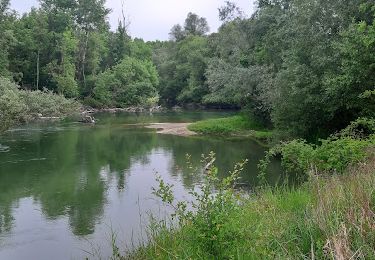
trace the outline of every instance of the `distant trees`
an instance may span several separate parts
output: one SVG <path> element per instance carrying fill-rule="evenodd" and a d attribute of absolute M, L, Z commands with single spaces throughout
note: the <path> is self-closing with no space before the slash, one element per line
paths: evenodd
<path fill-rule="evenodd" d="M 158 70 L 160 77 L 159 91 L 162 102 L 170 106 L 178 104 L 200 104 L 203 96 L 208 93 L 205 76 L 205 71 L 207 66 L 208 48 L 207 36 L 206 35 L 209 29 L 206 19 L 190 12 L 185 20 L 184 27 L 177 25 L 173 26 L 170 33 L 171 42 L 157 42 L 152 44 L 153 50 L 153 60 Z"/>
<path fill-rule="evenodd" d="M 119 22 L 118 29 L 114 32 L 110 31 L 107 16 L 110 10 L 105 7 L 105 0 L 68 0 L 64 1 L 50 0 L 40 0 L 40 8 L 32 10 L 19 18 L 9 11 L 9 1 L 2 1 L 0 7 L 0 28 L 3 33 L 0 39 L 0 75 L 12 79 L 25 89 L 36 90 L 45 88 L 69 98 L 80 98 L 91 105 L 106 106 L 113 106 L 138 105 L 143 102 L 150 102 L 149 98 L 153 98 L 153 102 L 157 101 L 158 94 L 156 89 L 158 82 L 158 75 L 153 66 L 151 60 L 152 52 L 151 47 L 140 39 L 133 39 L 128 35 L 125 20 Z M 132 79 L 124 81 L 124 77 L 132 77 Z M 107 99 L 108 95 L 115 98 Z M 120 76 L 121 72 L 127 75 Z M 151 81 L 146 78 L 151 77 Z M 136 74 L 133 78 L 132 73 Z"/>
<path fill-rule="evenodd" d="M 116 31 L 110 31 L 106 18 L 110 10 L 106 9 L 104 0 L 40 0 L 41 6 L 18 18 L 10 9 L 8 0 L 0 3 L 0 49 L 0 75 L 16 82 L 23 88 L 33 90 L 46 88 L 69 97 L 76 97 L 93 106 L 124 106 L 155 102 L 160 96 L 160 103 L 170 106 L 177 105 L 190 105 L 246 108 L 257 120 L 274 127 L 285 136 L 299 136 L 314 139 L 325 136 L 340 129 L 359 116 L 374 116 L 375 56 L 374 2 L 369 0 L 316 0 L 259 0 L 254 14 L 247 18 L 233 2 L 227 1 L 219 10 L 219 18 L 223 23 L 217 33 L 208 34 L 209 27 L 206 19 L 193 13 L 188 14 L 183 25 L 174 25 L 170 32 L 170 41 L 145 42 L 141 39 L 132 39 L 127 32 L 125 19 L 120 22 Z"/>
<path fill-rule="evenodd" d="M 257 11 L 249 18 L 245 18 L 242 12 L 234 3 L 227 1 L 225 6 L 219 9 L 219 17 L 224 22 L 218 32 L 205 36 L 205 30 L 190 29 L 202 27 L 189 26 L 201 20 L 190 14 L 186 20 L 184 27 L 177 25 L 171 29 L 171 43 L 159 43 L 154 46 L 154 61 L 157 66 L 161 79 L 160 91 L 162 100 L 169 105 L 194 103 L 208 106 L 237 107 L 247 108 L 251 114 L 266 124 L 273 125 L 282 135 L 306 137 L 312 139 L 325 136 L 344 127 L 360 116 L 373 116 L 375 112 L 374 45 L 374 2 L 367 0 L 356 1 L 352 0 L 341 1 L 277 0 L 258 1 Z M 195 37 L 188 37 L 189 33 Z"/>

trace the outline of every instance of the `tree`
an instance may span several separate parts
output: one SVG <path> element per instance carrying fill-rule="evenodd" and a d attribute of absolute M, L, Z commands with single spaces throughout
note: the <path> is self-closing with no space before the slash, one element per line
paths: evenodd
<path fill-rule="evenodd" d="M 199 17 L 199 16 L 195 14 L 190 12 L 185 20 L 184 26 L 184 30 L 186 34 L 187 35 L 202 36 L 209 32 L 209 27 L 206 18 L 202 17 Z"/>
<path fill-rule="evenodd" d="M 53 80 L 56 84 L 57 92 L 67 97 L 76 97 L 79 93 L 78 89 L 78 85 L 75 79 L 75 54 L 77 46 L 77 41 L 70 29 L 62 34 L 62 36 L 58 44 L 59 60 L 55 60 L 49 64 L 50 70 Z"/>
<path fill-rule="evenodd" d="M 78 76 L 82 83 L 84 88 L 86 87 L 86 78 L 87 70 L 86 72 L 88 46 L 90 33 L 97 30 L 105 29 L 107 25 L 106 22 L 106 16 L 109 14 L 110 10 L 105 7 L 105 0 L 78 0 L 77 2 L 78 4 L 75 13 L 76 22 L 77 22 L 79 30 L 79 47 L 77 67 L 80 72 Z M 93 74 L 90 70 L 88 74 Z"/>
<path fill-rule="evenodd" d="M 351 24 L 348 29 L 342 33 L 342 39 L 336 42 L 334 46 L 340 56 L 341 63 L 332 71 L 326 75 L 324 83 L 326 90 L 327 99 L 331 100 L 332 113 L 344 124 L 349 122 L 360 116 L 375 117 L 375 19 L 369 23 L 363 21 Z M 364 7 L 366 12 L 368 7 Z"/>
<path fill-rule="evenodd" d="M 225 1 L 225 6 L 220 7 L 219 10 L 219 20 L 225 23 L 232 21 L 236 19 L 243 19 L 244 14 L 242 10 L 236 5 L 236 3 L 229 1 Z"/>
<path fill-rule="evenodd" d="M 177 42 L 183 40 L 185 37 L 185 33 L 181 25 L 177 24 L 172 27 L 170 33 L 169 33 L 171 41 L 175 41 Z"/>
<path fill-rule="evenodd" d="M 157 96 L 156 88 L 158 84 L 158 75 L 156 69 L 150 61 L 143 61 L 132 58 L 125 58 L 122 62 L 110 69 L 98 75 L 94 90 L 94 98 L 98 101 L 101 106 L 111 106 L 124 107 L 134 105 L 144 105 L 148 100 Z"/>
<path fill-rule="evenodd" d="M 1 0 L 0 3 L 0 23 L 3 22 L 4 18 L 7 16 L 7 12 L 9 8 L 10 2 L 10 0 Z"/>
<path fill-rule="evenodd" d="M 178 94 L 177 99 L 182 104 L 190 103 L 201 104 L 202 97 L 208 93 L 208 89 L 205 80 L 205 73 L 207 65 L 207 39 L 199 36 L 188 36 L 186 39 L 178 43 L 176 77 L 180 79 L 178 84 L 180 84 L 182 88 L 180 93 Z"/>
<path fill-rule="evenodd" d="M 202 36 L 206 35 L 209 31 L 209 27 L 206 18 L 202 17 L 200 17 L 197 15 L 193 13 L 189 12 L 186 19 L 185 20 L 184 27 L 178 24 L 173 26 L 169 34 L 172 41 L 174 41 L 178 42 L 184 39 L 188 36 Z"/>
<path fill-rule="evenodd" d="M 130 55 L 130 46 L 131 38 L 127 33 L 126 26 L 120 21 L 118 25 L 117 29 L 115 33 L 110 33 L 109 36 L 110 39 L 109 44 L 109 57 L 108 66 L 112 66 L 117 64 L 126 57 Z"/>
<path fill-rule="evenodd" d="M 0 3 L 0 30 L 2 34 L 0 38 L 0 46 L 1 50 L 0 55 L 0 76 L 11 77 L 11 74 L 9 70 L 9 56 L 8 58 L 10 48 L 16 43 L 16 38 L 15 40 L 12 28 L 12 23 L 14 19 L 13 15 L 9 14 L 8 12 L 10 0 L 2 0 Z"/>
<path fill-rule="evenodd" d="M 16 76 L 14 78 L 23 88 L 36 89 L 47 86 L 50 77 L 45 69 L 47 65 L 56 53 L 55 50 L 55 45 L 51 42 L 57 36 L 49 31 L 48 16 L 44 11 L 40 10 L 32 9 L 29 13 L 22 16 L 18 21 L 14 23 L 14 36 L 16 39 L 16 43 L 10 51 L 10 58 L 12 61 L 10 68 Z"/>

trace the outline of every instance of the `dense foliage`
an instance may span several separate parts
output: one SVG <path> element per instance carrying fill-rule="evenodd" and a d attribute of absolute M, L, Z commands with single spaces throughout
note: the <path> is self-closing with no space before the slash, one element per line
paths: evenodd
<path fill-rule="evenodd" d="M 375 111 L 374 92 L 375 81 L 374 64 L 375 39 L 374 28 L 374 2 L 364 0 L 330 1 L 291 0 L 274 1 L 258 1 L 257 11 L 247 19 L 235 4 L 230 2 L 219 10 L 223 23 L 218 32 L 206 36 L 201 33 L 192 37 L 186 37 L 182 26 L 174 27 L 171 33 L 173 42 L 157 43 L 153 46 L 154 60 L 161 78 L 161 101 L 171 105 L 197 104 L 218 107 L 246 107 L 261 123 L 274 125 L 282 136 L 304 137 L 314 141 L 319 137 L 326 137 L 333 132 L 341 129 L 360 116 L 372 117 Z"/>
<path fill-rule="evenodd" d="M 9 1 L 2 2 L 0 18 L 0 28 L 4 35 L 0 40 L 0 46 L 3 50 L 0 55 L 0 75 L 11 79 L 20 85 L 23 89 L 32 90 L 47 89 L 70 98 L 77 97 L 95 106 L 118 106 L 135 105 L 152 100 L 157 102 L 158 75 L 153 66 L 151 59 L 152 53 L 150 47 L 140 39 L 131 39 L 127 32 L 128 23 L 125 18 L 120 22 L 115 32 L 110 31 L 107 16 L 111 10 L 105 8 L 105 0 L 71 1 L 40 0 L 40 8 L 35 8 L 20 17 L 9 8 Z"/>
<path fill-rule="evenodd" d="M 69 1 L 40 0 L 41 5 L 20 17 L 9 8 L 9 1 L 2 1 L 0 11 L 0 29 L 2 33 L 0 40 L 0 75 L 12 79 L 24 89 L 36 90 L 45 88 L 68 97 L 78 97 L 88 105 L 102 107 L 162 104 L 169 106 L 204 106 L 230 108 L 246 108 L 254 119 L 266 125 L 274 127 L 281 137 L 301 137 L 315 141 L 343 128 L 358 117 L 373 117 L 375 112 L 375 55 L 375 3 L 369 0 L 316 0 L 276 0 L 258 1 L 255 12 L 249 17 L 232 2 L 226 0 L 226 5 L 218 9 L 222 24 L 217 33 L 209 34 L 209 27 L 206 19 L 193 13 L 188 14 L 183 25 L 176 25 L 171 28 L 169 41 L 144 42 L 140 39 L 132 39 L 127 32 L 128 21 L 124 18 L 119 23 L 116 31 L 111 31 L 106 18 L 110 11 L 105 6 L 105 0 Z"/>
<path fill-rule="evenodd" d="M 298 139 L 283 143 L 272 148 L 268 152 L 264 160 L 259 163 L 260 173 L 261 179 L 266 175 L 268 165 L 272 156 L 281 156 L 281 162 L 285 172 L 289 175 L 297 175 L 298 178 L 306 179 L 307 175 L 315 172 L 332 175 L 345 173 L 349 167 L 357 166 L 359 164 L 365 162 L 370 158 L 374 157 L 375 137 L 375 120 L 371 119 L 360 118 L 338 133 L 335 134 L 326 139 L 320 140 L 320 144 L 309 144 L 304 140 Z"/>
<path fill-rule="evenodd" d="M 93 90 L 94 98 L 101 106 L 124 107 L 132 105 L 143 105 L 149 103 L 148 101 L 158 97 L 156 88 L 158 84 L 158 76 L 156 70 L 150 61 L 144 61 L 133 58 L 126 58 L 111 69 L 109 69 L 104 72 L 99 74 L 96 79 L 95 86 Z"/>
<path fill-rule="evenodd" d="M 34 118 L 47 117 L 63 117 L 78 112 L 80 107 L 79 103 L 73 100 L 66 99 L 64 96 L 54 94 L 48 91 L 34 91 L 20 90 L 16 84 L 7 79 L 0 77 L 0 133 L 6 130 L 11 126 L 19 122 L 26 122 Z"/>

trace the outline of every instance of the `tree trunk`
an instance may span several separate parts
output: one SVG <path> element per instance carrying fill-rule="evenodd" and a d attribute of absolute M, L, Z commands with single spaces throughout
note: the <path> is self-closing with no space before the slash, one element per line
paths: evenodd
<path fill-rule="evenodd" d="M 86 55 L 88 43 L 88 38 L 89 34 L 87 30 L 85 33 L 85 41 L 82 57 L 82 75 L 84 87 L 86 88 L 86 80 L 85 69 Z"/>
<path fill-rule="evenodd" d="M 40 63 L 39 65 L 40 61 L 40 51 L 38 48 L 37 57 L 37 74 L 36 87 L 38 91 L 39 89 L 39 75 L 40 71 L 39 73 L 40 69 L 39 70 Z"/>

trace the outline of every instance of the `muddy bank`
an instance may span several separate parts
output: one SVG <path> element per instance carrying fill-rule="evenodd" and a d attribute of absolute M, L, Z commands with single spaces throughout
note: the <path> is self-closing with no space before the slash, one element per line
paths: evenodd
<path fill-rule="evenodd" d="M 190 131 L 187 127 L 192 123 L 154 123 L 152 124 L 144 126 L 147 128 L 156 129 L 157 129 L 157 133 L 164 134 L 169 134 L 181 136 L 189 136 L 194 135 L 197 133 Z"/>

